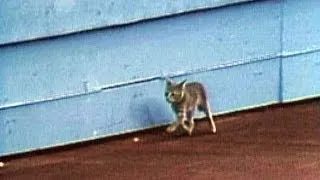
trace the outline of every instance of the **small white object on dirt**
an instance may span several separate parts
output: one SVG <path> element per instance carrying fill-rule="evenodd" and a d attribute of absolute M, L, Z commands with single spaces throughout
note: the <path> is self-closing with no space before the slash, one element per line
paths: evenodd
<path fill-rule="evenodd" d="M 0 167 L 4 167 L 5 164 L 2 162 L 0 162 Z"/>
<path fill-rule="evenodd" d="M 134 137 L 133 140 L 134 142 L 138 142 L 139 140 L 139 138 L 138 137 Z"/>

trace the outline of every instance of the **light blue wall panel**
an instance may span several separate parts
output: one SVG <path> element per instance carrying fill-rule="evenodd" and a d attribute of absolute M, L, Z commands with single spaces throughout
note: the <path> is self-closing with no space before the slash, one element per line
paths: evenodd
<path fill-rule="evenodd" d="M 177 0 L 173 1 L 167 0 L 158 1 L 150 0 L 137 0 L 133 1 L 123 0 L 96 0 L 92 1 L 88 0 L 48 0 L 44 1 L 26 0 L 12 0 L 8 1 L 4 0 L 0 2 L 0 22 L 1 26 L 0 31 L 0 44 L 4 44 L 50 36 L 65 34 L 113 25 L 124 24 L 141 20 L 164 16 L 174 14 L 201 9 L 215 7 L 234 3 L 243 2 L 249 0 L 199 0 L 195 1 L 183 0 Z"/>
<path fill-rule="evenodd" d="M 2 135 L 0 140 L 5 141 L 0 144 L 0 155 L 10 153 L 31 150 L 50 146 L 59 145 L 81 140 L 90 139 L 112 134 L 117 134 L 153 126 L 169 122 L 172 118 L 171 113 L 165 103 L 163 94 L 164 86 L 162 81 L 155 81 L 146 83 L 133 85 L 129 87 L 118 88 L 82 96 L 37 104 L 2 110 L 0 116 L 1 122 L 4 123 L 1 129 Z"/>
<path fill-rule="evenodd" d="M 0 107 L 6 107 L 46 99 L 50 99 L 88 92 L 115 84 L 137 81 L 152 77 L 158 77 L 170 73 L 180 73 L 207 68 L 218 67 L 231 63 L 240 62 L 249 62 L 255 59 L 274 56 L 280 52 L 280 30 L 279 26 L 280 2 L 264 1 L 257 3 L 252 3 L 194 13 L 127 26 L 83 33 L 70 36 L 1 47 L 0 52 Z"/>
<path fill-rule="evenodd" d="M 284 102 L 299 100 L 307 98 L 316 97 L 320 96 L 320 63 L 319 59 L 320 41 L 320 13 L 319 9 L 320 5 L 320 1 L 316 0 L 305 1 L 293 0 L 285 0 L 283 3 L 283 52 L 283 74 L 282 72 L 283 82 L 282 84 L 283 90 L 282 94 Z"/>
<path fill-rule="evenodd" d="M 283 16 L 284 14 L 283 23 L 283 50 L 285 54 L 290 53 L 288 54 L 303 52 L 312 50 L 316 49 L 320 50 L 320 13 L 319 9 L 320 5 L 320 0 L 310 0 L 306 1 L 294 0 L 284 0 L 284 9 Z"/>
<path fill-rule="evenodd" d="M 4 142 L 0 143 L 0 156 L 5 155 L 64 144 L 72 142 L 97 138 L 155 126 L 167 123 L 173 120 L 173 114 L 163 95 L 165 86 L 164 80 L 154 80 L 154 81 L 137 84 L 124 87 L 107 90 L 87 95 L 43 103 L 6 109 L 1 111 L 0 117 L 2 124 L 1 138 Z M 274 59 L 216 70 L 199 73 L 187 76 L 173 78 L 178 81 L 186 78 L 190 81 L 198 81 L 202 82 L 206 85 L 210 99 L 210 102 L 215 114 L 244 109 L 267 104 L 277 103 L 279 93 L 277 88 L 279 81 L 278 71 L 272 71 L 279 68 L 279 59 Z"/>
<path fill-rule="evenodd" d="M 283 93 L 284 101 L 292 101 L 299 100 L 307 98 L 318 97 L 320 96 L 320 53 L 318 52 L 316 53 L 304 54 L 298 56 L 290 57 L 283 59 Z"/>

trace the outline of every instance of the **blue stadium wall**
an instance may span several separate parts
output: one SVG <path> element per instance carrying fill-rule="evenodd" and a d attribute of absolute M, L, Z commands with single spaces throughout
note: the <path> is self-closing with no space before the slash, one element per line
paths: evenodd
<path fill-rule="evenodd" d="M 138 0 L 133 2 L 121 0 L 117 1 L 59 0 L 38 1 L 30 0 L 0 1 L 0 156 L 8 155 L 105 137 L 168 124 L 173 120 L 173 115 L 163 96 L 165 75 L 177 80 L 202 81 L 207 87 L 212 107 L 216 115 L 267 105 L 295 101 L 320 96 L 320 1 L 316 0 L 301 1 L 297 0 L 272 0 L 244 2 L 245 0 L 209 0 L 189 1 L 185 0 L 165 1 Z"/>

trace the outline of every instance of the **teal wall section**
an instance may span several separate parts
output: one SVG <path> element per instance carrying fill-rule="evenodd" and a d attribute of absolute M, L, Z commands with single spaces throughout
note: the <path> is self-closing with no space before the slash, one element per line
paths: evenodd
<path fill-rule="evenodd" d="M 173 1 L 167 0 L 136 0 L 132 1 L 122 0 L 96 0 L 92 1 L 86 0 L 48 0 L 44 1 L 38 0 L 10 0 L 10 1 L 0 1 L 0 23 L 2 28 L 0 28 L 0 44 L 8 44 L 16 42 L 26 41 L 55 36 L 59 36 L 89 30 L 142 21 L 148 19 L 163 17 L 187 12 L 223 6 L 253 0 L 199 0 L 195 1 L 185 0 L 177 0 Z"/>
<path fill-rule="evenodd" d="M 202 12 L 193 13 L 175 17 L 115 28 L 95 31 L 64 37 L 8 46 L 0 48 L 1 59 L 0 64 L 3 85 L 2 90 L 5 96 L 0 96 L 0 106 L 4 107 L 31 102 L 63 97 L 99 90 L 117 84 L 126 84 L 132 82 L 138 82 L 144 79 L 160 77 L 166 74 L 183 74 L 189 71 L 199 71 L 224 66 L 229 64 L 246 63 L 259 59 L 276 56 L 281 44 L 277 41 L 280 37 L 280 30 L 275 28 L 279 23 L 279 4 L 269 3 L 256 3 L 251 5 L 253 9 L 246 6 L 234 6 Z M 272 13 L 265 15 L 268 8 Z M 264 42 L 264 46 L 260 46 L 260 42 Z M 257 34 L 254 40 L 252 34 Z M 237 17 L 240 12 L 241 16 Z"/>
<path fill-rule="evenodd" d="M 287 0 L 283 2 L 283 58 L 283 97 L 285 102 L 293 101 L 320 96 L 320 22 L 320 13 L 319 9 L 320 5 L 320 1 L 314 0 L 309 1 Z"/>
<path fill-rule="evenodd" d="M 283 59 L 283 97 L 285 102 L 300 100 L 308 98 L 319 97 L 320 95 L 320 52 L 315 53 L 310 53 L 292 57 L 288 57 Z"/>

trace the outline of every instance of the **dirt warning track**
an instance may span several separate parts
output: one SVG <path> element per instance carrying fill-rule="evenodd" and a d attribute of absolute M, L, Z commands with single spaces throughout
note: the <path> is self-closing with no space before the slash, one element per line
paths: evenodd
<path fill-rule="evenodd" d="M 20 156 L 1 158 L 5 165 L 0 168 L 0 179 L 202 179 L 291 179 L 320 179 L 320 99 L 315 99 L 294 104 L 280 105 L 227 115 L 218 117 L 216 123 L 218 132 L 214 135 L 210 131 L 209 121 L 205 119 L 196 122 L 195 132 L 192 136 L 178 134 L 174 135 L 165 134 L 164 128 L 159 128 L 137 133 L 129 134 L 74 146 L 40 152 L 36 152 Z"/>

